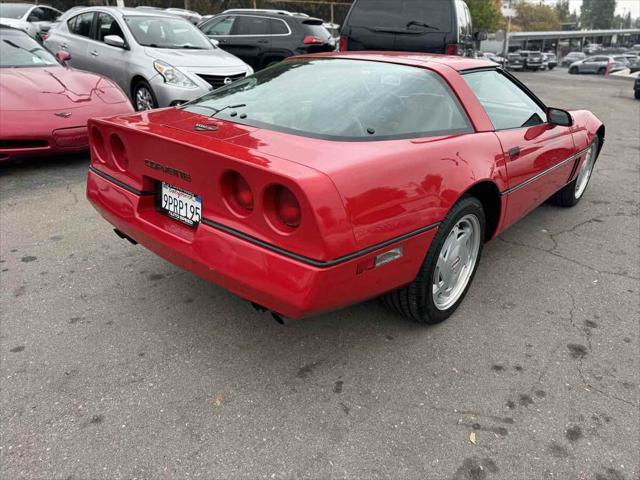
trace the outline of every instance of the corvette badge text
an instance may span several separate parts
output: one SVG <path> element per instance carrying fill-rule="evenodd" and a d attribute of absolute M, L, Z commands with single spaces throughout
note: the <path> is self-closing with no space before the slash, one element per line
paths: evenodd
<path fill-rule="evenodd" d="M 162 171 L 162 172 L 182 179 L 186 181 L 191 182 L 191 175 L 187 173 L 177 169 L 163 165 L 159 163 L 151 161 L 146 159 L 144 162 L 147 167 L 150 168 Z"/>

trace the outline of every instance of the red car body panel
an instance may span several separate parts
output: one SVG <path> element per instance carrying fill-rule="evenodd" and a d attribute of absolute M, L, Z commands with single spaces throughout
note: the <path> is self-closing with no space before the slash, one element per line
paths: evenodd
<path fill-rule="evenodd" d="M 90 117 L 107 116 L 129 113 L 133 110 L 127 97 L 115 84 L 104 78 L 94 74 L 74 70 L 61 66 L 50 67 L 0 68 L 0 161 L 5 161 L 36 156 L 85 151 L 88 147 L 87 122 Z"/>
<path fill-rule="evenodd" d="M 233 123 L 175 109 L 169 109 L 89 121 L 92 161 L 86 195 L 99 212 L 122 233 L 171 262 L 275 312 L 291 318 L 299 318 L 358 302 L 404 285 L 414 280 L 438 227 L 453 204 L 467 192 L 478 190 L 494 197 L 490 238 L 530 211 L 572 179 L 601 123 L 589 112 L 573 112 L 574 124 L 571 128 L 547 125 L 495 132 L 488 115 L 457 70 L 495 66 L 489 62 L 442 56 L 364 53 L 338 55 L 342 58 L 403 63 L 427 68 L 440 74 L 458 97 L 475 131 L 470 134 L 394 140 L 353 142 L 316 139 Z M 155 205 L 159 181 L 201 195 L 203 220 L 196 228 L 188 227 L 159 212 Z M 268 205 L 261 201 L 272 184 L 285 185 L 299 199 L 303 220 L 294 232 L 282 232 L 269 221 Z M 230 169 L 244 176 L 258 202 L 250 215 L 237 215 L 223 199 L 221 179 Z M 398 246 L 404 250 L 400 259 L 375 267 L 375 257 Z M 114 137 L 126 146 L 126 154 L 113 154 Z M 214 131 L 194 131 L 195 123 L 215 125 Z M 521 149 L 516 157 L 509 152 L 515 144 Z"/>

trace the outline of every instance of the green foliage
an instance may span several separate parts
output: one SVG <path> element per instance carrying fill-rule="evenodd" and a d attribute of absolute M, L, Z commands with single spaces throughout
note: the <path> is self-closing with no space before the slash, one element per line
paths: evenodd
<path fill-rule="evenodd" d="M 468 6 L 472 17 L 473 27 L 475 31 L 482 31 L 491 32 L 497 30 L 501 23 L 502 17 L 499 1 L 493 0 L 465 0 Z"/>
<path fill-rule="evenodd" d="M 516 6 L 517 15 L 514 19 L 514 24 L 523 31 L 543 31 L 560 30 L 561 24 L 555 9 L 553 7 L 543 4 L 534 4 L 524 1 L 520 1 Z"/>
<path fill-rule="evenodd" d="M 569 0 L 558 0 L 554 7 L 554 9 L 559 20 L 564 23 L 570 21 L 570 15 Z"/>
<path fill-rule="evenodd" d="M 588 29 L 605 29 L 612 28 L 615 23 L 615 18 L 616 0 L 583 0 L 582 4 L 581 23 L 582 27 Z"/>

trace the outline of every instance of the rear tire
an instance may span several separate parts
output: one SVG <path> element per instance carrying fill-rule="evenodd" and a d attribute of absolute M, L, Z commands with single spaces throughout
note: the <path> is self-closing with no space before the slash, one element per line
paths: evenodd
<path fill-rule="evenodd" d="M 587 153 L 587 156 L 576 175 L 576 178 L 556 193 L 550 199 L 551 203 L 563 207 L 573 207 L 579 202 L 584 195 L 592 174 L 593 170 L 599 151 L 600 138 L 596 137 L 593 141 Z"/>
<path fill-rule="evenodd" d="M 634 93 L 635 99 L 636 99 L 640 100 L 640 90 L 635 90 Z"/>
<path fill-rule="evenodd" d="M 135 85 L 133 89 L 133 103 L 136 111 L 143 111 L 158 108 L 158 103 L 155 95 L 149 84 L 144 80 L 139 80 Z"/>
<path fill-rule="evenodd" d="M 607 68 L 603 67 L 599 69 L 598 68 L 597 74 L 600 75 L 605 75 L 606 71 L 606 69 Z"/>
<path fill-rule="evenodd" d="M 414 281 L 406 286 L 383 295 L 380 300 L 386 307 L 418 323 L 435 324 L 443 321 L 453 314 L 463 300 L 473 280 L 479 264 L 483 246 L 486 220 L 483 206 L 477 198 L 470 196 L 464 196 L 451 209 L 441 224 L 430 246 L 425 259 Z"/>

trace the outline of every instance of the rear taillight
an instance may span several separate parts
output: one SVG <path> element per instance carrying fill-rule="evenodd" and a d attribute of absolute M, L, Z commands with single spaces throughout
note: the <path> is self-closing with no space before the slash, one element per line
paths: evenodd
<path fill-rule="evenodd" d="M 346 35 L 342 35 L 339 40 L 339 51 L 344 52 L 344 51 L 348 51 L 348 38 Z"/>
<path fill-rule="evenodd" d="M 459 45 L 457 44 L 447 44 L 445 50 L 445 54 L 450 55 L 459 55 L 460 53 Z"/>
<path fill-rule="evenodd" d="M 245 216 L 252 212 L 254 208 L 254 199 L 252 191 L 247 181 L 237 172 L 231 171 L 224 174 L 222 178 L 222 193 L 228 207 L 235 213 L 241 216 Z"/>
<path fill-rule="evenodd" d="M 110 142 L 112 157 L 115 164 L 121 171 L 126 171 L 128 167 L 128 158 L 125 146 L 120 137 L 114 134 L 110 138 Z"/>
<path fill-rule="evenodd" d="M 291 233 L 300 226 L 302 213 L 300 205 L 294 193 L 289 189 L 281 185 L 272 185 L 265 191 L 264 198 L 264 210 L 265 216 L 269 224 L 277 231 L 281 233 Z"/>
<path fill-rule="evenodd" d="M 303 43 L 308 45 L 311 44 L 321 44 L 325 42 L 319 37 L 313 36 L 305 36 L 303 42 Z"/>
<path fill-rule="evenodd" d="M 278 187 L 278 188 L 275 194 L 275 207 L 276 213 L 281 221 L 287 226 L 291 228 L 296 228 L 300 225 L 301 217 L 301 211 L 299 203 L 294 194 L 288 189 L 284 187 Z"/>
<path fill-rule="evenodd" d="M 90 135 L 90 142 L 93 148 L 94 154 L 97 160 L 103 163 L 106 163 L 107 157 L 107 153 L 103 137 L 101 133 L 97 127 L 92 127 Z"/>

